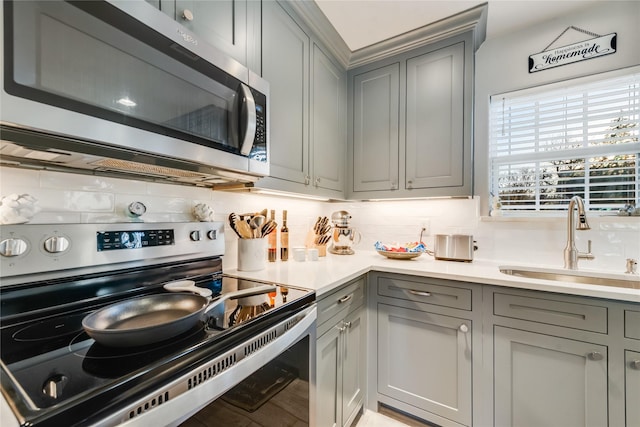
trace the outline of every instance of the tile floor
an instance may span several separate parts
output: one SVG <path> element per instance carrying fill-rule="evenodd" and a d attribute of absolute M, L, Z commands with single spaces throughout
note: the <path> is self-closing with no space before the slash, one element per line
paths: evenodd
<path fill-rule="evenodd" d="M 383 414 L 365 410 L 355 427 L 407 427 L 407 425 L 401 422 L 383 415 Z"/>

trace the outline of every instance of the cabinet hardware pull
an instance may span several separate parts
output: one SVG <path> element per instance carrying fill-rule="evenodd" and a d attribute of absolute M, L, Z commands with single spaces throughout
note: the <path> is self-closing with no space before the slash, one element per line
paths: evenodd
<path fill-rule="evenodd" d="M 588 354 L 589 359 L 596 361 L 602 360 L 603 359 L 603 355 L 599 352 L 595 351 L 592 352 Z"/>
<path fill-rule="evenodd" d="M 346 296 L 339 299 L 338 302 L 339 303 L 341 304 L 350 301 L 353 296 L 353 294 L 350 294 Z"/>
<path fill-rule="evenodd" d="M 343 324 L 345 328 L 346 329 L 351 328 L 351 322 L 344 322 Z"/>
<path fill-rule="evenodd" d="M 630 365 L 633 369 L 640 370 L 640 360 L 635 360 L 631 362 Z"/>
<path fill-rule="evenodd" d="M 428 292 L 412 290 L 409 290 L 410 293 L 417 296 L 421 296 L 430 297 L 432 293 Z"/>
<path fill-rule="evenodd" d="M 459 330 L 464 333 L 467 333 L 469 331 L 469 327 L 465 324 L 463 324 L 459 326 Z"/>

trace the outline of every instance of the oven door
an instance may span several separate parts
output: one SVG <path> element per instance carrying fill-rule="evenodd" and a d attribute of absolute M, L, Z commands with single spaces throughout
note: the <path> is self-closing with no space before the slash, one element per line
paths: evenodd
<path fill-rule="evenodd" d="M 279 419 L 291 420 L 286 425 L 315 426 L 316 376 L 315 364 L 317 311 L 314 305 L 255 337 L 206 363 L 201 367 L 148 395 L 143 399 L 95 425 L 100 426 L 122 425 L 130 427 L 144 425 L 171 426 L 182 426 L 186 427 L 208 425 L 269 425 L 275 412 Z M 240 347 L 243 353 L 251 353 L 237 363 L 233 361 Z M 274 330 L 283 325 L 286 331 L 270 341 L 270 337 L 275 336 Z M 174 397 L 174 391 L 184 387 L 185 391 Z"/>

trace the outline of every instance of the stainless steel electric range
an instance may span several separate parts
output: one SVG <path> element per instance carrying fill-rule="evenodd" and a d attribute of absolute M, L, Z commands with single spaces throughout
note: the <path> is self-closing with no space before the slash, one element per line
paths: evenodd
<path fill-rule="evenodd" d="M 221 257 L 224 253 L 224 228 L 222 222 L 206 223 L 152 223 L 25 225 L 2 226 L 0 230 L 0 271 L 2 282 L 0 289 L 0 376 L 2 395 L 14 414 L 2 414 L 3 425 L 43 426 L 188 425 L 195 421 L 207 425 L 206 417 L 221 420 L 224 414 L 233 413 L 231 419 L 247 419 L 260 426 L 268 405 L 279 405 L 300 425 L 313 425 L 313 399 L 315 376 L 315 295 L 312 291 L 273 284 L 274 291 L 245 298 L 228 299 L 210 311 L 185 332 L 150 344 L 118 346 L 101 344 L 88 336 L 81 322 L 87 315 L 119 302 L 165 293 L 164 284 L 180 280 L 189 280 L 212 293 L 211 302 L 237 290 L 258 287 L 266 284 L 223 275 Z M 282 398 L 288 387 L 294 388 L 299 410 L 291 411 L 290 399 Z"/>

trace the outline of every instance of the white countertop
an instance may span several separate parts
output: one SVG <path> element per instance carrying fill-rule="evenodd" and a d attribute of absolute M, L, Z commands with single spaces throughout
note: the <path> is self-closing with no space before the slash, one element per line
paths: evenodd
<path fill-rule="evenodd" d="M 427 254 L 411 260 L 388 259 L 374 251 L 358 251 L 353 255 L 336 255 L 328 253 L 317 261 L 298 262 L 293 260 L 268 263 L 265 269 L 253 272 L 233 270 L 225 270 L 226 274 L 243 278 L 274 282 L 286 285 L 313 289 L 319 297 L 346 282 L 370 271 L 395 273 L 509 287 L 634 302 L 640 302 L 640 289 L 636 289 L 525 278 L 507 275 L 499 272 L 498 265 L 514 265 L 514 262 L 490 262 L 477 259 L 470 263 L 436 260 Z M 532 267 L 540 267 L 539 265 L 528 264 Z M 527 263 L 518 264 L 524 267 Z"/>

